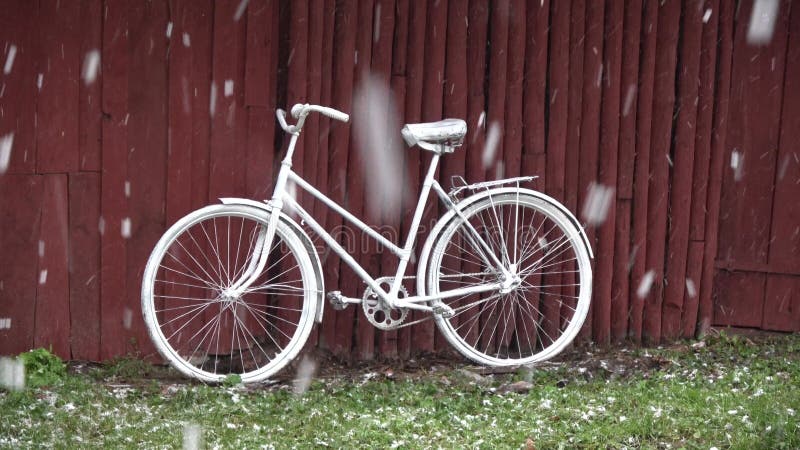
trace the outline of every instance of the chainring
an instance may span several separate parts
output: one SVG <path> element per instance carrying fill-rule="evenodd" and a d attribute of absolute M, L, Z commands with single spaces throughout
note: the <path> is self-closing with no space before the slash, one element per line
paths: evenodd
<path fill-rule="evenodd" d="M 398 328 L 406 319 L 409 311 L 408 308 L 392 308 L 382 299 L 375 293 L 371 287 L 367 287 L 363 295 L 361 305 L 367 319 L 374 327 L 384 330 L 392 330 Z M 375 280 L 381 287 L 385 286 L 387 291 L 390 289 L 394 279 L 393 277 L 383 277 Z M 408 297 L 408 292 L 405 287 L 401 285 L 398 294 L 399 299 Z"/>

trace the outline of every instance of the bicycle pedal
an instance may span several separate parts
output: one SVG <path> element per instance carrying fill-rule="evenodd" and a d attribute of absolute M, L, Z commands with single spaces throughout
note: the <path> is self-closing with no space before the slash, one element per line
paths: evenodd
<path fill-rule="evenodd" d="M 344 300 L 341 291 L 331 291 L 327 293 L 327 297 L 329 302 L 334 309 L 339 311 L 343 310 L 347 307 L 348 303 Z"/>
<path fill-rule="evenodd" d="M 455 314 L 455 312 L 452 308 L 445 304 L 439 303 L 441 304 L 433 305 L 432 310 L 433 314 L 438 315 L 446 319 L 452 318 Z"/>

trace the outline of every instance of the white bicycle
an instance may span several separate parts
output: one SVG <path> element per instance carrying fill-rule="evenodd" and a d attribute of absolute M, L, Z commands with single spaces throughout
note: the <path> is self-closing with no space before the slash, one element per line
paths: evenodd
<path fill-rule="evenodd" d="M 368 286 L 361 297 L 349 297 L 336 290 L 326 295 L 336 310 L 360 303 L 367 320 L 380 329 L 389 330 L 417 323 L 406 320 L 411 309 L 428 312 L 451 345 L 469 359 L 490 366 L 528 365 L 555 356 L 576 336 L 586 316 L 591 298 L 591 246 L 578 221 L 564 206 L 548 196 L 519 186 L 535 177 L 528 176 L 474 184 L 459 183 L 448 194 L 433 177 L 440 157 L 460 147 L 467 130 L 466 122 L 456 119 L 405 125 L 401 132 L 407 143 L 433 153 L 404 246 L 396 245 L 320 192 L 292 170 L 292 155 L 307 116 L 315 112 L 346 123 L 349 115 L 331 108 L 299 103 L 290 110 L 297 123 L 289 126 L 284 110 L 276 110 L 280 125 L 291 137 L 270 201 L 262 202 L 237 198 L 221 198 L 222 204 L 204 207 L 179 220 L 160 238 L 149 259 L 143 276 L 142 307 L 147 329 L 160 354 L 184 375 L 215 383 L 236 372 L 244 383 L 265 380 L 288 364 L 304 346 L 315 321 L 321 323 L 325 294 L 320 258 L 308 234 L 288 213 L 296 213 Z M 288 182 L 311 194 L 398 257 L 395 276 L 374 278 L 286 191 Z M 410 295 L 403 283 L 413 253 L 423 211 L 431 190 L 437 194 L 446 211 L 431 230 L 417 260 L 416 295 Z"/>

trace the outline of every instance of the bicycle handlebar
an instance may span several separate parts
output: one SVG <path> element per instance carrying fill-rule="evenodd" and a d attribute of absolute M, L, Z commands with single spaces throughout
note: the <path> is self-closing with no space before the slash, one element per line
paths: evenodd
<path fill-rule="evenodd" d="M 286 112 L 279 108 L 276 111 L 276 115 L 279 122 L 284 131 L 291 134 L 297 134 L 302 128 L 304 124 L 306 116 L 311 112 L 317 112 L 330 118 L 344 122 L 349 122 L 349 115 L 332 108 L 308 104 L 295 104 L 291 110 L 291 115 L 299 121 L 294 125 L 289 125 L 286 120 Z"/>
<path fill-rule="evenodd" d="M 291 115 L 296 119 L 300 119 L 300 117 L 306 115 L 310 112 L 318 112 L 330 118 L 344 122 L 349 122 L 349 115 L 333 108 L 316 105 L 306 104 L 295 104 L 291 110 Z"/>

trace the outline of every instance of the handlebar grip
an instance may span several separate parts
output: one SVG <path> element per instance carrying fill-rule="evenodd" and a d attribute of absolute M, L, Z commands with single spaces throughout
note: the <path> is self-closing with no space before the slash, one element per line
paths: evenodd
<path fill-rule="evenodd" d="M 349 122 L 349 115 L 345 113 L 329 107 L 316 106 L 313 109 L 330 118 L 344 122 Z"/>
<path fill-rule="evenodd" d="M 291 109 L 291 114 L 295 119 L 299 119 L 301 115 L 305 114 L 312 111 L 317 112 L 333 119 L 345 122 L 349 122 L 349 115 L 332 108 L 315 105 L 305 104 L 295 104 Z"/>

